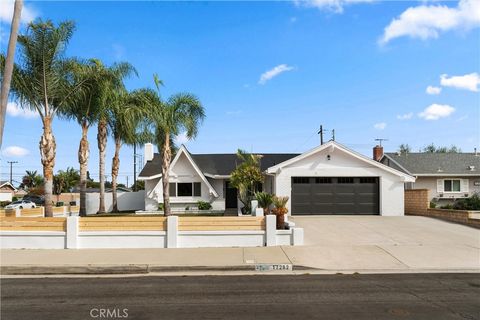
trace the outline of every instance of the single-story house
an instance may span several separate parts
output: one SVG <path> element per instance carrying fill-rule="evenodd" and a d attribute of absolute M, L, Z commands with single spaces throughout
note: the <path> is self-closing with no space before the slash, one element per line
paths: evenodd
<path fill-rule="evenodd" d="M 388 216 L 400 216 L 404 214 L 404 184 L 414 182 L 415 178 L 408 174 L 362 155 L 334 141 L 331 141 L 301 154 L 261 154 L 261 168 L 266 177 L 263 186 L 263 191 L 291 198 L 287 204 L 289 213 L 293 215 L 339 214 L 376 214 Z M 238 161 L 236 154 L 192 154 L 182 145 L 171 163 L 170 172 L 170 198 L 173 210 L 183 210 L 187 207 L 194 207 L 199 200 L 210 202 L 215 210 L 238 210 L 240 205 L 237 199 L 237 190 L 229 185 L 230 174 L 236 168 Z M 145 165 L 138 178 L 145 181 L 145 210 L 156 210 L 162 201 L 161 164 L 161 155 L 153 152 L 153 145 L 145 144 Z"/>
<path fill-rule="evenodd" d="M 444 202 L 451 202 L 456 199 L 469 197 L 475 193 L 480 193 L 480 154 L 475 153 L 387 153 L 379 152 L 379 161 L 386 165 L 401 171 L 416 178 L 415 182 L 405 184 L 407 189 L 429 189 L 430 201 L 441 203 Z"/>
<path fill-rule="evenodd" d="M 12 198 L 17 190 L 9 181 L 0 181 L 0 201 L 4 202 L 5 201 L 12 201 Z"/>

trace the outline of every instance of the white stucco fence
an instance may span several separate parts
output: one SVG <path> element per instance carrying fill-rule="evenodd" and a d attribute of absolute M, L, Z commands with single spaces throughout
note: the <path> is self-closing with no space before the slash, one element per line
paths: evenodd
<path fill-rule="evenodd" d="M 233 230 L 211 231 L 179 231 L 179 218 L 175 216 L 168 216 L 166 231 L 79 231 L 79 224 L 81 217 L 75 216 L 66 217 L 66 231 L 8 231 L 4 230 L 0 232 L 0 249 L 73 249 L 96 248 L 185 248 L 208 247 L 251 247 L 285 245 L 303 245 L 303 229 L 294 227 L 289 230 L 276 230 L 276 216 L 270 215 L 265 217 L 265 230 Z"/>
<path fill-rule="evenodd" d="M 118 208 L 121 211 L 128 211 L 145 210 L 145 190 L 134 192 L 117 192 Z M 86 206 L 87 214 L 94 214 L 98 212 L 99 206 L 99 193 L 86 193 Z M 107 212 L 111 212 L 113 208 L 112 201 L 112 194 L 112 192 L 105 193 L 105 207 Z"/>

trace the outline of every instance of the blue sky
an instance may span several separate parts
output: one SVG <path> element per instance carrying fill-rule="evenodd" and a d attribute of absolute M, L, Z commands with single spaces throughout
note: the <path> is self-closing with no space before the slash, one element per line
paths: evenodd
<path fill-rule="evenodd" d="M 97 57 L 109 64 L 118 61 L 128 61 L 137 68 L 140 77 L 128 79 L 129 90 L 153 85 L 152 74 L 156 72 L 165 83 L 163 96 L 182 91 L 192 92 L 200 98 L 206 109 L 207 117 L 196 140 L 184 142 L 193 153 L 235 152 L 238 147 L 255 152 L 302 152 L 318 145 L 320 139 L 316 133 L 320 124 L 336 131 L 336 140 L 370 157 L 375 138 L 389 138 L 384 144 L 387 151 L 395 151 L 400 143 L 409 143 L 415 151 L 432 142 L 438 145 L 457 145 L 467 153 L 480 146 L 480 96 L 478 91 L 480 67 L 480 2 L 470 0 L 439 2 L 318 0 L 310 2 L 54 2 L 26 2 L 23 20 L 39 17 L 57 22 L 68 19 L 76 22 L 77 29 L 68 47 L 67 55 L 86 58 Z M 14 175 L 17 181 L 26 169 L 41 170 L 38 146 L 42 126 L 38 117 L 17 112 L 13 100 L 6 121 L 1 162 L 1 180 L 8 177 L 7 161 L 16 161 Z M 81 131 L 77 124 L 56 119 L 53 127 L 57 142 L 56 171 L 69 166 L 78 167 L 77 152 Z M 120 183 L 133 178 L 132 149 L 124 146 L 121 157 Z M 0 50 L 5 53 L 9 26 L 9 4 L 0 9 Z M 96 127 L 90 130 L 91 156 L 88 168 L 93 178 L 98 179 L 98 152 L 96 146 Z M 109 175 L 113 144 L 110 140 L 107 156 L 107 171 Z"/>

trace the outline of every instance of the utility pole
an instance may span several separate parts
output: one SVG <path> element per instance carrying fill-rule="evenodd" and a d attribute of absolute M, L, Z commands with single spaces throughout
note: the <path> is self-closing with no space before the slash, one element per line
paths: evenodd
<path fill-rule="evenodd" d="M 126 186 L 128 189 L 129 186 L 129 182 L 128 184 L 129 180 L 128 182 L 129 178 L 127 174 L 126 179 Z"/>
<path fill-rule="evenodd" d="M 335 129 L 332 129 L 332 141 L 335 141 Z"/>
<path fill-rule="evenodd" d="M 324 142 L 323 138 L 323 135 L 325 131 L 325 129 L 323 129 L 323 125 L 320 125 L 320 129 L 319 129 L 318 133 L 320 136 L 320 142 L 322 146 Z"/>
<path fill-rule="evenodd" d="M 136 184 L 136 169 L 137 165 L 136 161 L 137 157 L 136 150 L 136 145 L 135 142 L 133 147 L 134 149 L 134 169 L 133 186 L 133 191 L 137 191 L 136 188 L 137 187 Z"/>
<path fill-rule="evenodd" d="M 19 162 L 17 161 L 8 161 L 6 162 L 10 164 L 10 183 L 11 185 L 13 180 L 12 177 L 12 168 L 13 164 L 15 164 Z"/>

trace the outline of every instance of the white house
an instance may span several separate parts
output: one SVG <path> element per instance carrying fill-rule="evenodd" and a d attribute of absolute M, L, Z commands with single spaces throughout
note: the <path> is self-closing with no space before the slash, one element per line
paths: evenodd
<path fill-rule="evenodd" d="M 290 198 L 288 204 L 289 214 L 296 215 L 345 214 L 378 214 L 388 216 L 400 216 L 404 214 L 404 184 L 416 181 L 414 177 L 357 153 L 334 141 L 331 141 L 301 154 L 261 154 L 261 168 L 266 176 L 263 191 Z M 210 202 L 214 210 L 238 210 L 237 190 L 229 186 L 230 173 L 236 168 L 238 160 L 235 154 L 192 154 L 182 145 L 171 164 L 170 173 L 170 192 L 172 208 L 183 211 L 186 207 L 194 208 L 199 200 Z M 152 145 L 148 143 L 145 147 L 145 157 L 146 163 L 138 178 L 145 181 L 145 210 L 156 210 L 162 201 L 161 160 L 160 154 L 154 154 Z"/>
<path fill-rule="evenodd" d="M 17 190 L 9 181 L 0 181 L 0 201 L 4 201 L 11 202 L 14 194 Z"/>

